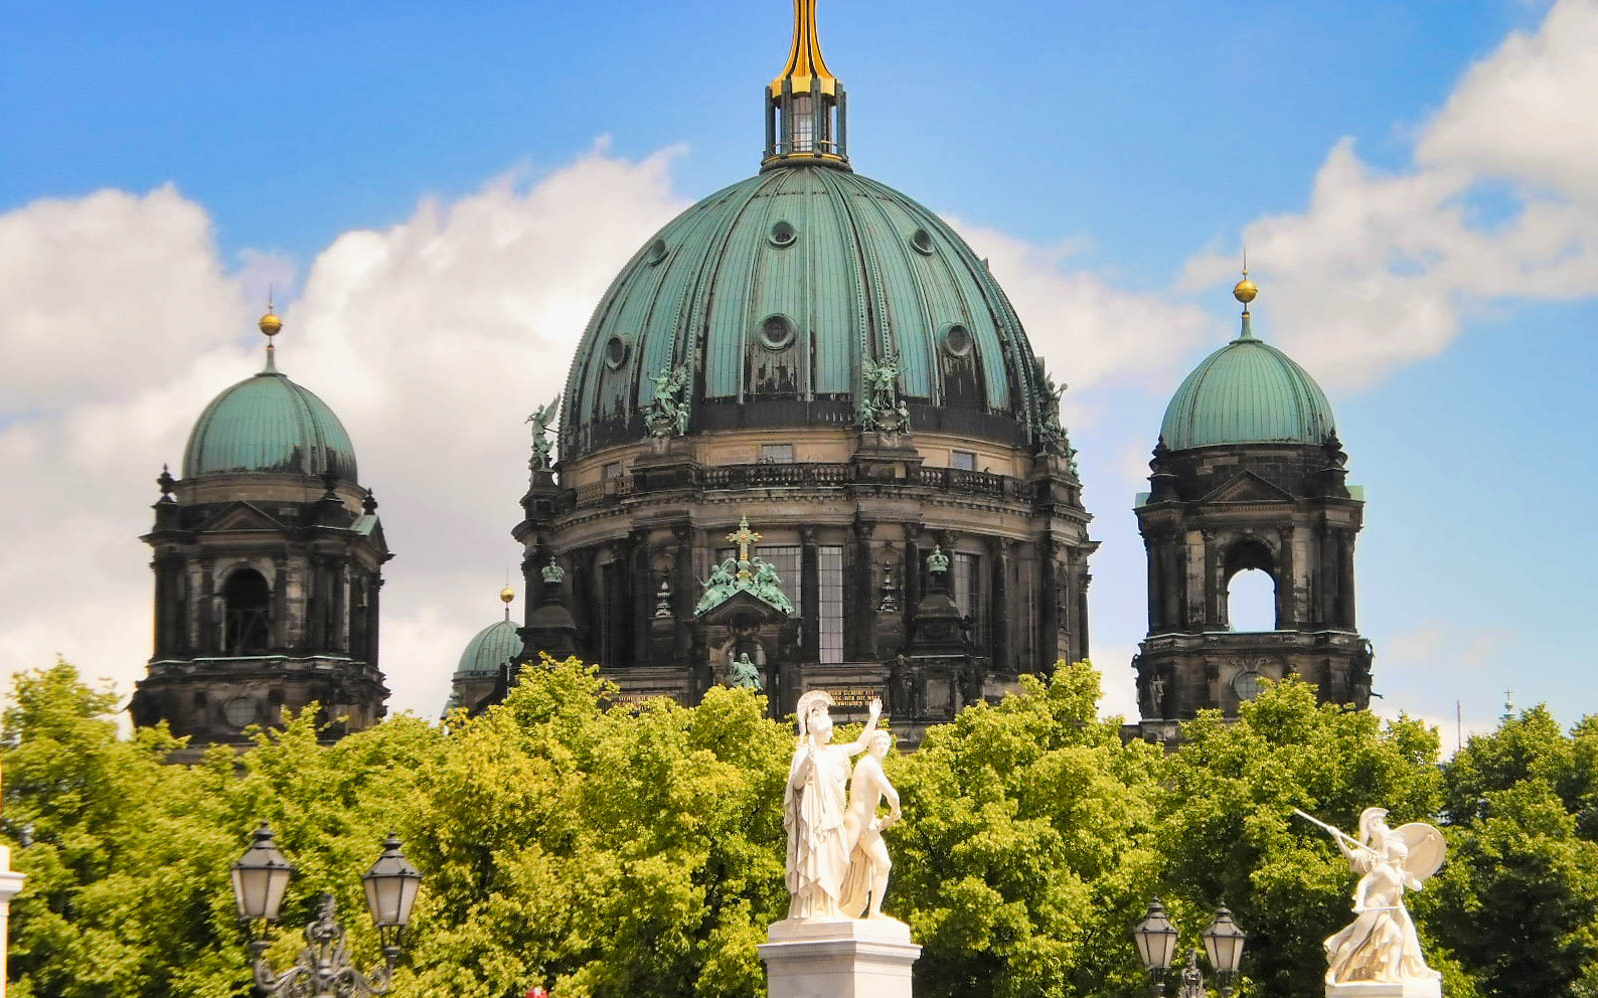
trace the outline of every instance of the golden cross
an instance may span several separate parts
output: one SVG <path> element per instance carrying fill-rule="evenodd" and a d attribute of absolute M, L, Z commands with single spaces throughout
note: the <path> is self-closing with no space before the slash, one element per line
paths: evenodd
<path fill-rule="evenodd" d="M 741 517 L 739 526 L 737 530 L 726 535 L 726 540 L 737 545 L 739 550 L 739 567 L 741 576 L 745 574 L 750 560 L 750 547 L 763 539 L 760 533 L 751 530 L 746 515 Z"/>

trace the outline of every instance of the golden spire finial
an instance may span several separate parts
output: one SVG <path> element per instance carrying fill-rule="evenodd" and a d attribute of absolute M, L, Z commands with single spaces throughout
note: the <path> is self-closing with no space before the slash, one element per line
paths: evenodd
<path fill-rule="evenodd" d="M 816 0 L 794 0 L 795 15 L 793 36 L 787 63 L 770 85 L 769 94 L 773 99 L 782 97 L 785 80 L 790 84 L 792 94 L 811 92 L 813 76 L 822 94 L 836 97 L 837 81 L 826 65 L 819 43 L 816 22 Z"/>
<path fill-rule="evenodd" d="M 1243 251 L 1242 279 L 1234 286 L 1233 293 L 1234 298 L 1244 305 L 1244 314 L 1248 314 L 1248 305 L 1257 297 L 1258 289 L 1254 282 L 1248 280 L 1247 253 L 1245 244 Z"/>
<path fill-rule="evenodd" d="M 269 285 L 268 307 L 266 312 L 258 321 L 258 330 L 267 337 L 267 357 L 265 371 L 272 372 L 276 370 L 274 356 L 275 350 L 272 338 L 280 332 L 283 324 L 281 320 L 275 313 L 275 308 L 273 302 L 273 288 Z"/>
<path fill-rule="evenodd" d="M 505 619 L 509 620 L 510 604 L 515 600 L 515 591 L 507 584 L 500 592 L 499 597 L 504 605 Z"/>

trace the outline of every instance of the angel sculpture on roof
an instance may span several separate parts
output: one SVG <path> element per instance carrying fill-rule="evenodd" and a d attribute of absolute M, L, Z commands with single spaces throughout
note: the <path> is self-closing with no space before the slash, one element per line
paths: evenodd
<path fill-rule="evenodd" d="M 533 446 L 533 463 L 536 470 L 547 470 L 550 466 L 551 444 L 547 436 L 559 406 L 562 394 L 558 393 L 549 403 L 536 409 L 524 422 L 532 424 Z"/>
<path fill-rule="evenodd" d="M 1447 848 L 1440 832 L 1428 823 L 1409 823 L 1392 830 L 1386 823 L 1387 809 L 1371 806 L 1360 814 L 1357 839 L 1300 811 L 1296 812 L 1329 832 L 1353 870 L 1361 875 L 1353 895 L 1354 921 L 1323 943 L 1329 963 L 1324 982 L 1330 987 L 1361 982 L 1430 984 L 1436 988 L 1441 975 L 1426 965 L 1413 922 L 1402 902 L 1404 890 L 1417 890 L 1440 868 Z"/>

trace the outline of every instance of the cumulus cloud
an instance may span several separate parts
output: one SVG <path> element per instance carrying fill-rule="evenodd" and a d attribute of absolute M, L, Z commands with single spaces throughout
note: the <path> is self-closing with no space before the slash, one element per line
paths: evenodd
<path fill-rule="evenodd" d="M 1598 125 L 1583 96 L 1598 91 L 1598 0 L 1560 0 L 1534 34 L 1513 33 L 1496 51 L 1470 69 L 1440 111 L 1417 132 L 1414 161 L 1404 172 L 1386 174 L 1361 161 L 1350 138 L 1337 142 L 1317 174 L 1305 211 L 1263 217 L 1247 225 L 1242 236 L 1262 278 L 1258 331 L 1286 348 L 1327 382 L 1358 385 L 1404 363 L 1440 353 L 1459 332 L 1462 322 L 1509 298 L 1574 299 L 1598 295 L 1598 185 L 1591 167 L 1598 154 Z M 1189 262 L 1179 286 L 1189 290 L 1233 278 L 1236 252 L 1200 254 Z M 1494 185 L 1507 181 L 1511 189 L 1508 217 L 1493 209 Z"/>
<path fill-rule="evenodd" d="M 311 263 L 278 341 L 280 367 L 333 405 L 356 442 L 363 482 L 376 490 L 395 559 L 389 566 L 384 606 L 385 660 L 395 707 L 432 713 L 442 704 L 455 659 L 472 632 L 498 617 L 497 590 L 520 557 L 510 533 L 526 483 L 526 413 L 559 391 L 575 341 L 608 281 L 651 231 L 683 206 L 670 187 L 671 149 L 637 162 L 612 157 L 602 144 L 558 172 L 531 180 L 509 174 L 450 204 L 426 201 L 399 226 L 345 233 Z M 206 210 L 167 186 L 142 196 L 108 190 L 75 200 L 41 200 L 0 217 L 0 384 L 0 461 L 8 468 L 8 557 L 0 567 L 0 669 L 42 666 L 57 652 L 128 691 L 143 672 L 151 638 L 148 551 L 137 537 L 150 527 L 155 478 L 165 461 L 177 465 L 189 427 L 209 397 L 260 367 L 260 343 L 251 326 L 269 281 L 283 294 L 296 268 L 278 253 L 245 253 L 232 271 L 221 262 Z"/>
<path fill-rule="evenodd" d="M 1144 383 L 1163 384 L 1202 334 L 1209 320 L 1201 309 L 1172 302 L 1158 294 L 1137 294 L 1113 287 L 1101 274 L 1068 266 L 1077 241 L 1038 246 L 994 230 L 949 219 L 980 257 L 984 257 L 1024 323 L 1033 350 L 1044 357 L 1051 372 L 1069 381 L 1073 390 L 1092 388 L 1117 378 L 1135 378 Z"/>

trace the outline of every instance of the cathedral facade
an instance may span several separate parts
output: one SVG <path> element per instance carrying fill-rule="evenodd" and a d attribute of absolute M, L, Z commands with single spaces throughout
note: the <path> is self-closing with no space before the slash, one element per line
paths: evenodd
<path fill-rule="evenodd" d="M 449 706 L 476 712 L 503 698 L 521 670 L 544 655 L 582 657 L 618 685 L 623 701 L 662 696 L 693 705 L 715 684 L 757 687 L 780 718 L 809 690 L 826 690 L 846 718 L 880 695 L 898 733 L 911 743 L 968 704 L 1018 689 L 1018 677 L 1089 657 L 1090 523 L 1054 377 L 986 263 L 936 213 L 851 167 L 846 89 L 827 67 L 816 35 L 815 0 L 797 0 L 788 61 L 763 91 L 764 150 L 756 173 L 691 206 L 634 252 L 595 308 L 559 397 L 534 413 L 529 482 L 515 527 L 527 600 L 473 637 L 455 669 Z M 164 721 L 200 742 L 229 741 L 312 701 L 351 730 L 380 719 L 386 694 L 378 664 L 378 595 L 388 551 L 371 492 L 358 483 L 352 446 L 331 409 L 276 370 L 269 345 L 267 369 L 217 396 L 193 428 L 179 480 L 163 474 L 153 531 L 157 647 L 132 704 L 137 723 Z M 1149 630 L 1134 663 L 1141 717 L 1127 734 L 1169 742 L 1179 721 L 1209 707 L 1232 713 L 1268 678 L 1303 674 L 1331 701 L 1365 707 L 1370 691 L 1370 647 L 1354 630 L 1353 543 L 1362 517 L 1324 394 L 1299 366 L 1252 335 L 1246 308 L 1242 335 L 1199 365 L 1171 401 L 1136 515 L 1148 555 Z M 1229 580 L 1245 569 L 1263 569 L 1277 586 L 1276 628 L 1266 633 L 1233 632 L 1226 614 Z M 281 324 L 270 313 L 261 323 L 269 339 Z"/>

